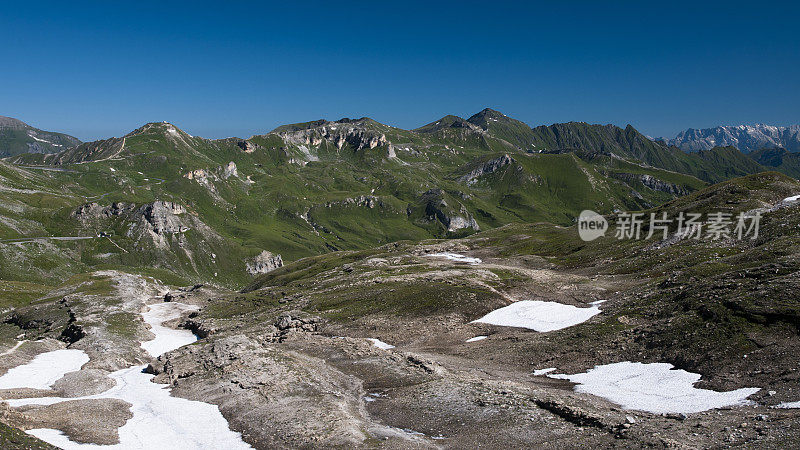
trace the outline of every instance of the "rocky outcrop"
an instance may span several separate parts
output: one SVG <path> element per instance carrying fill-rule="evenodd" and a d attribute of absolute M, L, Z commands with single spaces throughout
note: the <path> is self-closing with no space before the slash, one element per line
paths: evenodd
<path fill-rule="evenodd" d="M 220 179 L 226 180 L 231 177 L 239 177 L 238 169 L 235 163 L 231 160 L 227 165 L 218 167 L 216 170 L 198 169 L 190 171 L 182 176 L 190 180 L 194 180 L 202 184 L 206 184 L 210 181 L 217 181 Z"/>
<path fill-rule="evenodd" d="M 222 168 L 222 173 L 221 177 L 226 180 L 231 177 L 238 177 L 238 170 L 236 164 L 232 161 Z"/>
<path fill-rule="evenodd" d="M 283 313 L 278 317 L 273 326 L 266 330 L 265 339 L 269 342 L 284 342 L 292 333 L 305 332 L 316 332 L 321 321 L 319 317 L 299 317 L 293 313 Z"/>
<path fill-rule="evenodd" d="M 99 219 L 110 218 L 123 215 L 129 213 L 135 209 L 135 205 L 121 202 L 115 202 L 107 206 L 102 206 L 95 202 L 93 202 L 82 205 L 72 212 L 71 217 L 86 222 L 94 221 Z"/>
<path fill-rule="evenodd" d="M 256 150 L 257 146 L 251 142 L 246 140 L 242 140 L 237 142 L 237 146 L 242 149 L 245 153 L 252 153 Z"/>
<path fill-rule="evenodd" d="M 362 119 L 354 120 L 345 119 L 335 122 L 321 121 L 318 126 L 299 130 L 278 131 L 278 135 L 288 144 L 318 146 L 325 140 L 335 145 L 340 151 L 347 143 L 356 151 L 366 148 L 370 149 L 389 144 L 385 134 L 378 132 L 367 127 L 368 119 Z"/>
<path fill-rule="evenodd" d="M 201 183 L 207 182 L 209 179 L 213 180 L 217 179 L 216 175 L 212 172 L 205 169 L 198 169 L 188 172 L 182 176 L 190 180 L 195 180 Z"/>
<path fill-rule="evenodd" d="M 472 215 L 471 215 L 462 204 L 458 215 L 449 216 L 444 222 L 450 232 L 457 231 L 462 229 L 471 228 L 476 231 L 480 230 L 479 226 Z"/>
<path fill-rule="evenodd" d="M 384 202 L 380 198 L 372 195 L 360 195 L 362 196 L 346 198 L 340 201 L 328 202 L 326 203 L 326 207 L 345 206 L 351 206 L 366 207 L 372 209 L 376 207 L 384 207 Z"/>
<path fill-rule="evenodd" d="M 214 183 L 223 180 L 228 180 L 233 177 L 240 178 L 236 164 L 232 161 L 227 164 L 213 169 L 195 169 L 184 174 L 183 177 L 195 181 L 205 187 L 209 193 L 217 202 L 224 203 L 226 202 L 220 195 Z M 252 184 L 252 180 L 248 176 L 244 182 L 248 184 Z"/>
<path fill-rule="evenodd" d="M 243 335 L 234 335 L 218 339 L 206 345 L 188 346 L 163 356 L 151 366 L 150 371 L 156 374 L 154 382 L 171 384 L 173 395 L 217 404 L 233 430 L 247 430 L 247 441 L 257 448 L 359 447 L 368 437 L 369 418 L 362 406 L 363 387 L 359 381 L 344 374 L 321 359 L 288 349 L 281 344 L 266 345 L 263 340 Z M 291 329 L 292 317 L 286 330 Z"/>
<path fill-rule="evenodd" d="M 685 187 L 663 181 L 647 174 L 616 173 L 612 173 L 611 176 L 621 180 L 628 184 L 633 183 L 641 183 L 645 186 L 653 190 L 658 191 L 665 192 L 675 196 L 682 196 L 692 192 Z"/>
<path fill-rule="evenodd" d="M 150 230 L 156 234 L 161 235 L 178 233 L 187 231 L 187 228 L 178 216 L 186 213 L 185 207 L 175 202 L 161 201 L 155 201 L 155 202 L 144 205 L 137 210 L 136 214 L 140 216 L 146 223 Z"/>
<path fill-rule="evenodd" d="M 95 202 L 85 204 L 74 210 L 71 216 L 83 222 L 90 222 L 133 214 L 135 218 L 141 219 L 148 229 L 155 233 L 160 235 L 184 232 L 187 228 L 177 216 L 187 213 L 185 207 L 175 202 L 161 201 L 155 201 L 136 208 L 136 205 L 119 202 L 115 202 L 107 206 L 102 206 Z"/>
<path fill-rule="evenodd" d="M 481 176 L 495 172 L 504 167 L 516 161 L 506 153 L 503 156 L 489 160 L 479 167 L 473 170 L 467 174 L 459 178 L 459 182 L 464 182 L 470 185 L 474 184 Z"/>
<path fill-rule="evenodd" d="M 423 194 L 423 200 L 425 203 L 425 212 L 427 216 L 434 218 L 444 225 L 447 229 L 447 231 L 452 232 L 468 228 L 472 228 L 475 231 L 479 231 L 480 227 L 464 205 L 459 203 L 459 209 L 452 208 L 443 197 L 445 193 L 440 189 L 432 189 Z"/>
<path fill-rule="evenodd" d="M 256 275 L 270 272 L 271 271 L 283 266 L 282 258 L 280 254 L 274 254 L 268 251 L 264 250 L 251 261 L 246 263 L 247 272 L 252 275 Z"/>

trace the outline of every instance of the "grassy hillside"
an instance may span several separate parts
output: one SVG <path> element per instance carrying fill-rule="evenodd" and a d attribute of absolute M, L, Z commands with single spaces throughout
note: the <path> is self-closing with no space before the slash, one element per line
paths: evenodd
<path fill-rule="evenodd" d="M 795 178 L 800 178 L 800 153 L 795 153 L 780 148 L 776 149 L 763 149 L 753 152 L 747 155 L 759 164 L 779 171 Z"/>
<path fill-rule="evenodd" d="M 739 163 L 736 154 L 726 150 L 688 156 L 695 166 L 687 171 L 660 168 L 633 155 L 650 152 L 650 160 L 674 161 L 672 150 L 660 147 L 633 131 L 572 123 L 535 132 L 496 111 L 485 110 L 466 121 L 451 115 L 412 132 L 391 127 L 368 118 L 310 122 L 280 127 L 265 135 L 214 140 L 192 136 L 169 123 L 148 123 L 123 137 L 82 144 L 55 155 L 28 154 L 17 156 L 0 165 L 3 198 L 12 206 L 2 209 L 0 253 L 5 256 L 0 272 L 6 280 L 51 283 L 67 275 L 95 269 L 119 267 L 187 282 L 207 282 L 238 287 L 250 279 L 246 264 L 264 249 L 289 261 L 334 251 L 366 249 L 397 241 L 460 237 L 512 223 L 545 221 L 569 226 L 584 208 L 604 213 L 650 208 L 705 187 L 706 183 L 693 174 L 712 179 L 760 170 L 760 165 Z M 538 152 L 520 145 L 529 137 L 549 146 L 575 145 L 580 147 Z M 77 240 L 33 239 L 47 237 L 88 238 Z"/>
<path fill-rule="evenodd" d="M 31 126 L 16 119 L 0 116 L 0 157 L 4 157 L 27 153 L 56 153 L 77 145 L 82 142 L 76 138 L 62 133 L 44 131 Z"/>
<path fill-rule="evenodd" d="M 262 308 L 275 307 L 268 299 L 277 291 L 290 298 L 302 295 L 304 310 L 353 327 L 369 323 L 371 333 L 435 347 L 451 333 L 448 318 L 456 317 L 466 323 L 508 302 L 500 293 L 526 298 L 538 278 L 554 271 L 558 276 L 535 287 L 536 299 L 565 296 L 556 286 L 573 276 L 574 301 L 589 302 L 593 291 L 608 301 L 599 320 L 546 336 L 539 345 L 529 333 L 506 357 L 523 365 L 552 360 L 554 351 L 568 355 L 554 365 L 570 365 L 569 356 L 589 352 L 602 361 L 613 362 L 623 358 L 663 361 L 703 374 L 721 386 L 742 370 L 744 353 L 769 366 L 779 360 L 783 370 L 791 371 L 797 362 L 790 350 L 796 341 L 798 299 L 791 294 L 797 285 L 800 206 L 781 200 L 800 193 L 800 182 L 784 175 L 769 171 L 720 183 L 643 212 L 675 217 L 681 212 L 726 212 L 734 215 L 759 208 L 763 216 L 758 239 L 681 239 L 619 240 L 610 235 L 588 243 L 580 240 L 575 226 L 563 227 L 547 223 L 511 224 L 452 241 L 405 242 L 361 252 L 340 252 L 302 260 L 260 277 L 217 313 L 223 318 L 238 313 L 253 315 Z M 483 258 L 479 265 L 436 262 L 429 254 L 446 249 Z M 381 325 L 411 322 L 425 319 L 425 335 L 406 336 Z M 768 371 L 758 375 L 761 384 L 778 383 Z M 600 288 L 609 282 L 614 283 L 613 293 Z M 436 316 L 446 325 L 438 326 Z M 761 342 L 773 342 L 767 348 Z"/>

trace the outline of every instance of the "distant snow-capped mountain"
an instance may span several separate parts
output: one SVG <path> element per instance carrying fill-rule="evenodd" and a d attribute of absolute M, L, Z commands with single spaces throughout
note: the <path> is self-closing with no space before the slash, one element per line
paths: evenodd
<path fill-rule="evenodd" d="M 793 125 L 786 127 L 773 126 L 761 124 L 754 125 L 722 126 L 705 129 L 689 129 L 680 133 L 673 139 L 661 139 L 684 150 L 691 152 L 710 149 L 714 147 L 727 146 L 733 146 L 746 153 L 765 148 L 783 148 L 792 152 L 800 152 L 800 125 Z"/>

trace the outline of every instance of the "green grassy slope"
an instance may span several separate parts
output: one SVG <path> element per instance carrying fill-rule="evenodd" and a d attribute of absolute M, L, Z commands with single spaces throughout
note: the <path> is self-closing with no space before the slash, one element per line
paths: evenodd
<path fill-rule="evenodd" d="M 192 136 L 169 123 L 149 123 L 123 137 L 83 144 L 55 155 L 20 155 L 0 166 L 12 189 L 0 192 L 0 196 L 21 206 L 0 210 L 0 252 L 7 257 L 0 267 L 3 279 L 49 283 L 68 274 L 92 269 L 123 267 L 145 273 L 157 273 L 187 282 L 210 282 L 235 287 L 247 281 L 246 261 L 265 249 L 288 261 L 338 250 L 361 250 L 400 240 L 458 237 L 515 222 L 545 221 L 569 226 L 583 208 L 602 212 L 650 208 L 706 186 L 704 182 L 688 173 L 655 167 L 631 156 L 639 133 L 616 131 L 612 128 L 572 124 L 550 129 L 554 136 L 573 129 L 580 132 L 572 138 L 552 140 L 551 145 L 581 145 L 579 149 L 538 153 L 521 145 L 528 136 L 543 144 L 542 133 L 526 134 L 524 124 L 487 109 L 465 121 L 452 115 L 415 131 L 400 130 L 366 118 L 287 125 L 265 135 L 214 140 Z M 181 222 L 168 232 L 152 234 L 154 223 L 145 217 L 146 206 L 156 201 L 171 202 L 186 210 L 171 220 Z M 730 154 L 710 152 L 702 164 L 716 164 L 709 172 L 735 175 L 757 167 L 724 164 Z M 13 243 L 7 239 L 47 236 L 95 236 L 87 240 Z M 672 155 L 648 140 L 643 144 L 655 154 Z M 77 213 L 80 206 L 92 203 L 84 215 Z M 628 150 L 618 151 L 622 141 Z"/>
<path fill-rule="evenodd" d="M 63 133 L 51 132 L 40 130 L 16 119 L 0 116 L 0 157 L 6 157 L 30 152 L 37 153 L 55 153 L 77 145 L 82 142 L 78 139 Z"/>
<path fill-rule="evenodd" d="M 759 164 L 779 171 L 795 178 L 800 178 L 800 153 L 796 153 L 790 152 L 784 149 L 761 149 L 747 155 Z"/>

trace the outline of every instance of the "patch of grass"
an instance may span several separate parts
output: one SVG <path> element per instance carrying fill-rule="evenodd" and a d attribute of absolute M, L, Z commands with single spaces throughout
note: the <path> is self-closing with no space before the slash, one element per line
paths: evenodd
<path fill-rule="evenodd" d="M 484 313 L 501 300 L 498 295 L 488 290 L 439 282 L 411 282 L 405 283 L 387 282 L 378 284 L 364 286 L 348 287 L 312 297 L 308 310 L 321 313 L 335 320 L 349 320 L 369 315 L 380 314 L 404 316 L 421 316 L 458 311 L 468 317 Z"/>
<path fill-rule="evenodd" d="M 47 294 L 52 288 L 52 287 L 39 284 L 20 281 L 16 281 L 0 280 L 0 310 L 7 308 L 14 308 L 27 305 L 34 300 Z"/>
<path fill-rule="evenodd" d="M 105 321 L 106 329 L 110 332 L 119 336 L 130 339 L 135 338 L 137 329 L 136 324 L 136 319 L 138 315 L 125 312 L 119 312 L 106 316 Z"/>
<path fill-rule="evenodd" d="M 56 450 L 57 448 L 46 443 L 34 437 L 27 434 L 23 431 L 6 425 L 0 421 L 0 448 L 7 450 Z"/>

